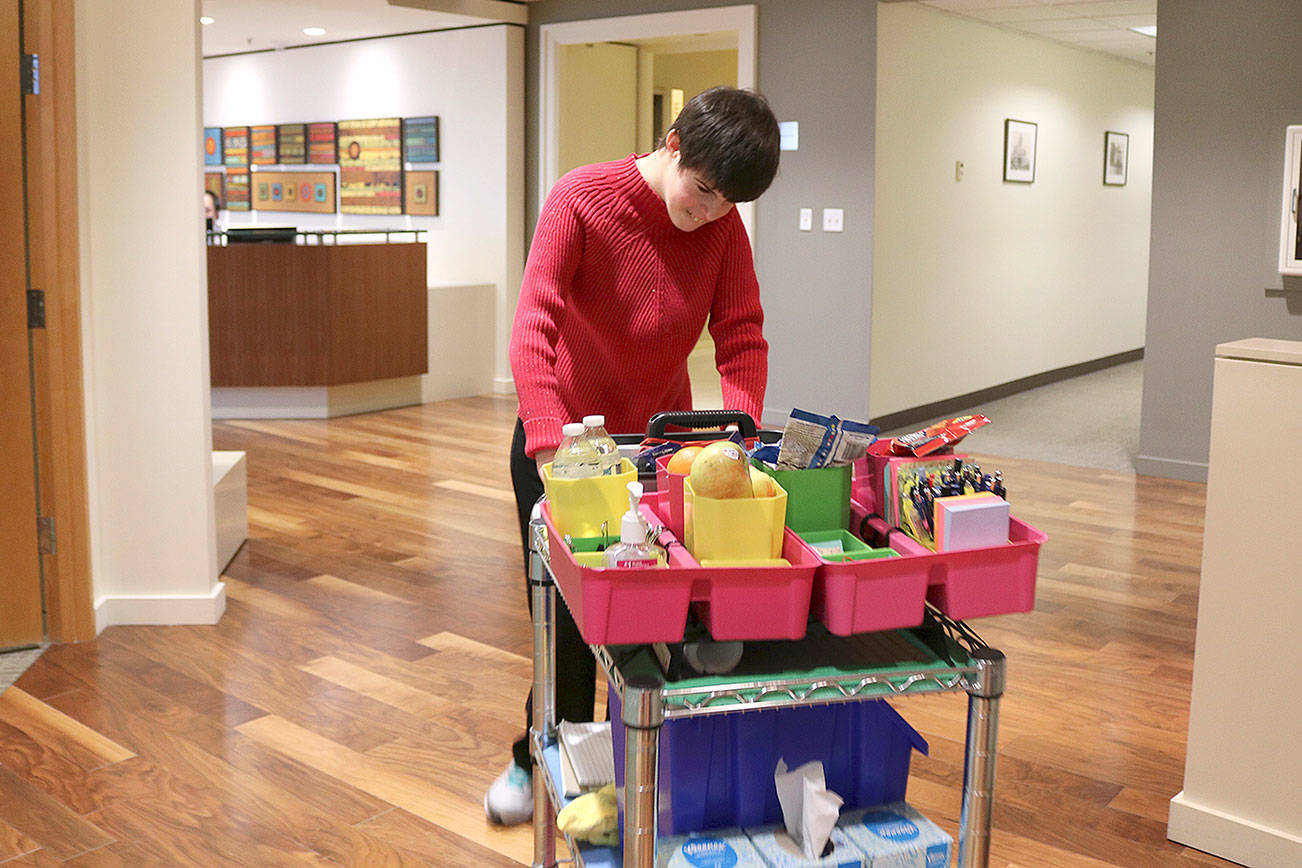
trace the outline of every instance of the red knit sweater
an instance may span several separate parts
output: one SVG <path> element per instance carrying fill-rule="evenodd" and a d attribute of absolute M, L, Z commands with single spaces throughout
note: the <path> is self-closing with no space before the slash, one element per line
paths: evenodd
<path fill-rule="evenodd" d="M 763 316 L 748 238 L 736 210 L 689 233 L 673 226 L 663 201 L 642 178 L 632 155 L 622 160 L 582 167 L 561 177 L 546 199 L 533 240 L 514 320 L 509 353 L 529 455 L 559 445 L 561 424 L 601 412 L 611 433 L 643 432 L 649 417 L 659 411 L 692 409 L 687 360 L 707 320 L 714 340 L 725 408 L 744 411 L 759 420 L 767 377 L 767 344 L 762 334 Z"/>

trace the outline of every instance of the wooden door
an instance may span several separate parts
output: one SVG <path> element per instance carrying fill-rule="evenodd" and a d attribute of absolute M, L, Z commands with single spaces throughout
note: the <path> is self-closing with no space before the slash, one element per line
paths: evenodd
<path fill-rule="evenodd" d="M 23 150 L 15 144 L 23 141 L 21 83 L 19 57 L 22 52 L 19 7 L 15 2 L 0 4 L 0 142 L 8 143 L 0 153 L 0 213 L 0 319 L 0 649 L 42 641 L 43 635 L 40 565 L 36 528 L 37 504 L 30 354 L 27 313 L 27 239 L 23 176 Z"/>

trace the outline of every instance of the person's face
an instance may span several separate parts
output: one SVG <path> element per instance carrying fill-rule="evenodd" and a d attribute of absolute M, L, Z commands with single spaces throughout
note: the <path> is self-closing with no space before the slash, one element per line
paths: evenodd
<path fill-rule="evenodd" d="M 215 199 L 210 193 L 204 193 L 204 199 L 205 217 L 208 219 L 215 219 L 218 217 Z"/>
<path fill-rule="evenodd" d="M 681 168 L 676 131 L 671 131 L 665 139 L 671 156 L 670 165 L 666 173 L 664 184 L 665 202 L 670 219 L 676 227 L 683 231 L 689 232 L 726 215 L 734 206 L 705 179 L 697 170 Z"/>

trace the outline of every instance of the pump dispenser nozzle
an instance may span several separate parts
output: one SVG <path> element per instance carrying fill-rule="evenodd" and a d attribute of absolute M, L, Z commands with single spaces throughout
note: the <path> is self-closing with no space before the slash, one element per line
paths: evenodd
<path fill-rule="evenodd" d="M 644 492 L 644 488 L 641 482 L 634 480 L 626 484 L 629 495 L 629 510 L 624 514 L 621 524 L 621 543 L 641 544 L 645 543 L 647 538 L 646 527 L 641 517 L 639 509 L 640 500 Z"/>

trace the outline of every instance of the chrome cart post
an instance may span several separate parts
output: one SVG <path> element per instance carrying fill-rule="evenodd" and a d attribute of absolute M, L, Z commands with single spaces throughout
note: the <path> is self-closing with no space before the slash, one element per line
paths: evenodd
<path fill-rule="evenodd" d="M 553 577 L 541 554 L 545 541 L 545 528 L 540 516 L 530 522 L 530 585 L 533 631 L 533 680 L 531 728 L 531 739 L 538 750 L 534 750 L 534 765 L 538 766 L 541 747 L 553 740 L 555 731 L 555 618 L 556 590 Z M 556 865 L 555 850 L 557 832 L 554 807 L 549 798 L 542 768 L 535 768 L 531 776 L 533 791 L 534 868 L 552 868 Z"/>
<path fill-rule="evenodd" d="M 664 707 L 660 681 L 651 676 L 631 676 L 625 683 L 622 701 L 622 720 L 626 728 L 625 750 L 623 868 L 654 868 L 657 833 L 656 798 L 658 783 L 658 737 L 664 718 Z"/>
<path fill-rule="evenodd" d="M 969 696 L 965 757 L 965 769 L 959 832 L 958 868 L 983 868 L 988 865 L 989 858 L 999 701 L 1004 692 L 1006 679 L 1006 658 L 1001 651 L 982 647 L 972 651 L 972 657 L 977 666 L 977 674 L 969 680 L 966 689 Z"/>

